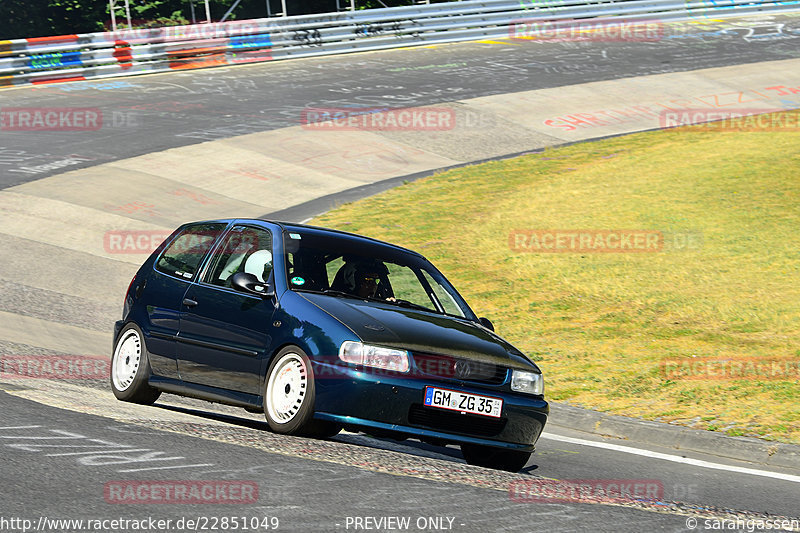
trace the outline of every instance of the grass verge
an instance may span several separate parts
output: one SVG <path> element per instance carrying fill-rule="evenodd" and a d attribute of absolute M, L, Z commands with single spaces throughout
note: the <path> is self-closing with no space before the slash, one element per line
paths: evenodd
<path fill-rule="evenodd" d="M 311 222 L 393 242 L 424 253 L 450 279 L 478 314 L 492 319 L 499 333 L 532 357 L 545 372 L 548 398 L 612 413 L 677 423 L 710 430 L 800 444 L 800 135 L 796 132 L 714 132 L 688 128 L 645 133 L 552 149 L 519 158 L 483 164 L 438 174 L 329 212 Z M 543 252 L 535 246 L 549 243 L 543 235 L 568 230 L 609 237 L 600 230 L 654 231 L 663 245 L 656 251 L 624 252 L 568 245 L 558 253 Z"/>

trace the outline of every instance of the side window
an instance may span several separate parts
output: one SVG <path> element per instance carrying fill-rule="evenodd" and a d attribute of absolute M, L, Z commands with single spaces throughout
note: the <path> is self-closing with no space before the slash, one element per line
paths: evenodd
<path fill-rule="evenodd" d="M 188 227 L 177 237 L 170 244 L 165 250 L 157 262 L 155 268 L 161 272 L 190 280 L 196 272 L 203 258 L 219 235 L 225 229 L 225 224 L 200 224 Z"/>
<path fill-rule="evenodd" d="M 295 252 L 287 252 L 289 281 L 292 287 L 309 290 L 324 290 L 328 288 L 326 277 L 324 258 L 318 251 L 312 248 L 302 248 Z"/>
<path fill-rule="evenodd" d="M 269 230 L 244 226 L 235 226 L 227 236 L 212 258 L 203 280 L 204 282 L 223 287 L 231 287 L 231 277 L 238 272 L 246 272 L 254 275 L 263 283 L 267 283 L 273 267 L 272 240 Z"/>

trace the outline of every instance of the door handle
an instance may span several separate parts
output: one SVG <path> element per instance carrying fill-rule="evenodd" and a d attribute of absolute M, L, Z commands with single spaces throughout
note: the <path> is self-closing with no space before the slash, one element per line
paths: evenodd
<path fill-rule="evenodd" d="M 198 305 L 198 302 L 188 298 L 184 298 L 182 304 L 190 308 Z"/>

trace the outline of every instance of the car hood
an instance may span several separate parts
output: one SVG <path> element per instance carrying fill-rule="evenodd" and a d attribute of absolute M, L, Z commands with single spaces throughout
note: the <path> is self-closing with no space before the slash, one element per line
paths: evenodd
<path fill-rule="evenodd" d="M 297 293 L 319 307 L 354 331 L 365 342 L 417 352 L 457 356 L 522 370 L 538 371 L 538 367 L 513 346 L 493 332 L 469 320 L 404 308 L 392 304 L 309 293 Z"/>

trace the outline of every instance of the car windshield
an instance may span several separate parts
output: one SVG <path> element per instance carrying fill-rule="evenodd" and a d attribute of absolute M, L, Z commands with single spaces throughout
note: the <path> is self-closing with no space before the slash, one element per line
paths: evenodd
<path fill-rule="evenodd" d="M 286 276 L 288 287 L 293 291 L 322 293 L 336 297 L 353 298 L 383 302 L 392 305 L 440 313 L 475 320 L 475 316 L 449 282 L 426 260 L 419 255 L 380 243 L 360 240 L 312 230 L 290 229 L 284 233 Z"/>

